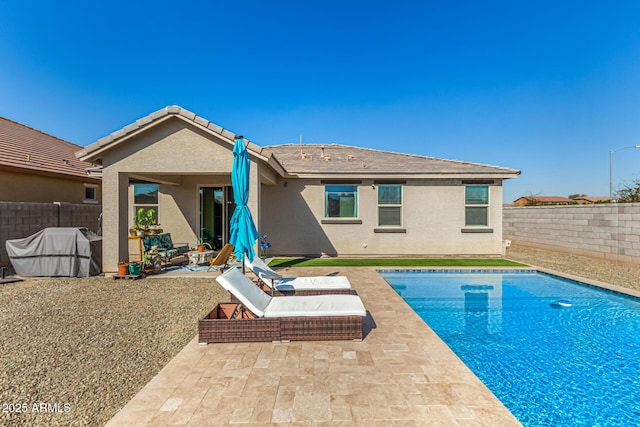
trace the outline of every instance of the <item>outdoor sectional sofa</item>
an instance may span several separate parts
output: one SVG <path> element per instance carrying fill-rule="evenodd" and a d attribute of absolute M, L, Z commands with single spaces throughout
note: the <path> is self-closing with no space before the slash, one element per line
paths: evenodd
<path fill-rule="evenodd" d="M 237 268 L 233 267 L 215 279 L 240 302 L 236 303 L 221 303 L 199 323 L 199 343 L 269 341 L 332 340 L 361 340 L 363 336 L 363 321 L 367 311 L 358 295 L 324 295 L 271 297 L 260 289 Z"/>
<path fill-rule="evenodd" d="M 141 237 L 145 253 L 157 253 L 157 254 L 165 265 L 169 263 L 175 257 L 186 254 L 190 249 L 188 244 L 183 244 L 175 245 L 172 240 L 170 233 L 161 233 L 163 234 L 149 235 L 145 235 Z"/>

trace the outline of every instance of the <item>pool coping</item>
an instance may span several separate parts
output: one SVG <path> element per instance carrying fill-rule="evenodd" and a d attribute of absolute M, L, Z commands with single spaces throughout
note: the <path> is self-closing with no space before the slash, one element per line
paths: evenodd
<path fill-rule="evenodd" d="M 392 268 L 376 267 L 375 271 L 379 273 L 386 272 L 461 272 L 504 273 L 508 272 L 517 273 L 538 272 L 577 282 L 580 284 L 640 299 L 640 291 L 615 285 L 601 281 L 546 268 L 533 265 L 529 265 L 529 267 L 440 267 Z"/>

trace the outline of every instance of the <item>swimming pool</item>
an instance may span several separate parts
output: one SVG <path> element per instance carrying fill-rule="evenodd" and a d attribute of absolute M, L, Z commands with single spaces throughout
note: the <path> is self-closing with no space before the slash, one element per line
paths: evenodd
<path fill-rule="evenodd" d="M 484 272 L 390 271 L 381 270 L 380 274 L 525 426 L 621 426 L 640 425 L 640 300 L 543 273 L 499 271 Z M 571 301 L 571 307 L 562 307 L 557 304 L 562 299 Z"/>

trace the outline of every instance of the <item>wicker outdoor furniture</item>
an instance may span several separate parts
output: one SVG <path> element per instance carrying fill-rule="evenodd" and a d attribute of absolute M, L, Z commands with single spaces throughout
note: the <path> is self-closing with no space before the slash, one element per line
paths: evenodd
<path fill-rule="evenodd" d="M 203 319 L 199 323 L 199 343 L 262 341 L 322 340 L 361 340 L 363 336 L 363 321 L 367 311 L 358 295 L 328 295 L 272 297 L 256 287 L 253 283 L 236 268 L 232 267 L 215 279 L 241 302 L 235 303 L 221 303 Z"/>

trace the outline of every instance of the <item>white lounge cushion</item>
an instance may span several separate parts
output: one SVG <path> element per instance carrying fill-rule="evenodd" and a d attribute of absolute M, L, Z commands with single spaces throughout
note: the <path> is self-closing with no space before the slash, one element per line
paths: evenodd
<path fill-rule="evenodd" d="M 268 318 L 283 317 L 303 317 L 326 316 L 366 316 L 366 311 L 360 298 L 356 295 L 314 295 L 312 296 L 298 296 L 276 297 L 272 298 L 271 302 L 265 310 L 264 317 Z"/>
<path fill-rule="evenodd" d="M 272 297 L 261 290 L 236 267 L 232 267 L 216 279 L 225 289 L 233 294 L 246 308 L 259 317 L 301 317 L 324 316 L 347 316 L 351 315 L 366 316 L 366 310 L 358 295 L 327 295 Z"/>
<path fill-rule="evenodd" d="M 246 266 L 252 270 L 259 278 L 269 286 L 277 290 L 282 291 L 309 290 L 326 290 L 351 289 L 350 282 L 346 276 L 313 276 L 289 278 L 280 278 L 276 279 L 267 277 L 278 274 L 261 260 L 259 257 L 254 257 L 254 261 L 249 261 L 246 256 L 244 260 Z"/>
<path fill-rule="evenodd" d="M 246 267 L 250 268 L 255 274 L 259 276 L 261 274 L 265 275 L 278 274 L 277 272 L 270 268 L 267 264 L 263 262 L 261 258 L 256 255 L 253 260 L 249 262 L 248 257 L 244 257 L 244 262 Z"/>
<path fill-rule="evenodd" d="M 275 289 L 281 291 L 308 290 L 326 290 L 351 289 L 350 283 L 346 276 L 310 276 L 308 277 L 299 277 L 291 278 L 273 279 L 271 284 L 269 284 L 272 288 L 275 283 Z M 261 278 L 265 283 L 267 279 Z"/>
<path fill-rule="evenodd" d="M 239 270 L 235 267 L 232 267 L 215 279 L 224 287 L 224 288 L 235 296 L 246 308 L 259 317 L 264 317 L 264 313 L 272 298 L 260 289 Z"/>

